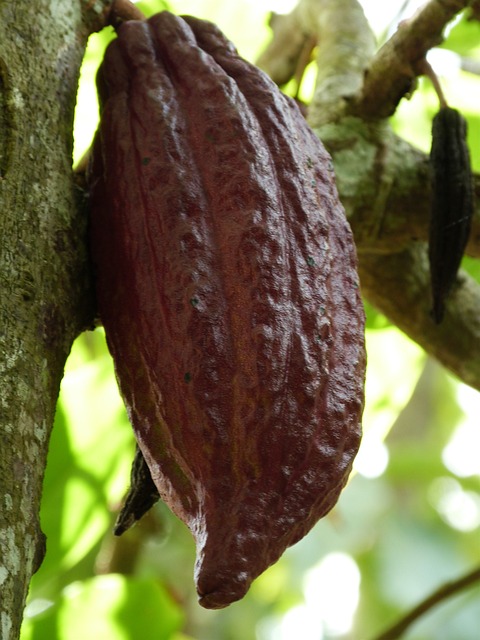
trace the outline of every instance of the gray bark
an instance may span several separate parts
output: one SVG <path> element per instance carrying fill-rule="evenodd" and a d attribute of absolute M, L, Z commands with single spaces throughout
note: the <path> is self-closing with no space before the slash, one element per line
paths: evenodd
<path fill-rule="evenodd" d="M 91 321 L 92 307 L 85 244 L 85 215 L 73 178 L 71 164 L 73 116 L 79 69 L 89 31 L 93 30 L 106 3 L 65 0 L 0 0 L 0 421 L 1 454 L 0 459 L 0 637 L 4 640 L 13 640 L 19 636 L 22 615 L 30 578 L 42 561 L 45 545 L 38 514 L 49 438 L 64 364 L 74 338 Z"/>

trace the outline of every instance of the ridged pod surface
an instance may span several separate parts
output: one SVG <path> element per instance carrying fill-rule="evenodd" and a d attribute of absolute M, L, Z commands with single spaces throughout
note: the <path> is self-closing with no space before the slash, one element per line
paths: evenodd
<path fill-rule="evenodd" d="M 147 21 L 124 22 L 106 54 L 98 75 L 101 116 L 88 177 L 91 194 L 91 246 L 96 273 L 98 304 L 120 387 L 139 444 L 162 499 L 190 528 L 198 545 L 195 575 L 200 605 L 219 609 L 244 596 L 251 582 L 333 507 L 348 477 L 360 440 L 365 364 L 363 307 L 360 299 L 353 239 L 336 191 L 331 160 L 292 100 L 284 96 L 264 73 L 239 57 L 234 47 L 212 23 L 162 12 Z"/>

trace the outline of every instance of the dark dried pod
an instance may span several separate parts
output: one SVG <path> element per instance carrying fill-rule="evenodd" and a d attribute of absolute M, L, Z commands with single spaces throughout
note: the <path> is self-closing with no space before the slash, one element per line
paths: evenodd
<path fill-rule="evenodd" d="M 457 274 L 468 240 L 473 212 L 473 183 L 469 152 L 466 139 L 467 129 L 466 121 L 458 111 L 449 107 L 442 107 L 433 119 L 432 144 L 430 157 L 432 188 L 432 200 L 429 239 L 429 256 L 431 285 L 433 304 L 432 314 L 435 322 L 441 323 L 444 313 L 445 301 L 456 279 Z"/>
<path fill-rule="evenodd" d="M 101 117 L 88 176 L 91 199 L 91 249 L 95 267 L 98 304 L 119 383 L 138 442 L 160 496 L 191 530 L 197 545 L 195 576 L 201 605 L 212 608 L 225 606 L 245 595 L 251 582 L 333 507 L 348 478 L 360 440 L 365 365 L 364 314 L 360 296 L 353 237 L 337 195 L 330 157 L 308 126 L 294 101 L 285 97 L 264 73 L 239 57 L 233 46 L 212 23 L 163 12 L 146 21 L 125 22 L 108 48 L 98 76 Z M 139 510 L 128 508 L 124 524 L 130 524 Z"/>
<path fill-rule="evenodd" d="M 124 504 L 115 524 L 114 531 L 115 535 L 120 536 L 137 522 L 144 514 L 148 512 L 151 508 L 160 498 L 158 490 L 152 479 L 150 471 L 141 451 L 137 446 L 131 470 L 130 487 Z"/>

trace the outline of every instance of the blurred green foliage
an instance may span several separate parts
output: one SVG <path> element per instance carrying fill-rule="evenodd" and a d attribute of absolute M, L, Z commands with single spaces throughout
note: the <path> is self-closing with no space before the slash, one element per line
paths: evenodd
<path fill-rule="evenodd" d="M 137 526 L 117 540 L 111 530 L 128 483 L 135 442 L 116 386 L 112 364 L 101 329 L 81 336 L 72 350 L 62 387 L 45 478 L 41 520 L 48 541 L 46 559 L 32 582 L 21 640 L 74 640 L 87 638 L 107 640 L 318 640 L 334 638 L 368 640 L 443 582 L 459 576 L 480 560 L 480 465 L 463 472 L 462 457 L 480 444 L 471 423 L 479 420 L 480 402 L 478 394 L 459 384 L 367 304 L 369 358 L 363 444 L 356 471 L 333 512 L 254 583 L 244 600 L 218 612 L 206 611 L 197 606 L 193 583 L 194 544 L 187 529 L 160 503 Z M 235 41 L 243 55 L 253 60 L 269 38 L 266 7 L 260 2 L 212 0 L 138 3 L 148 16 L 162 8 L 212 19 Z M 422 618 L 405 637 L 414 640 L 475 640 L 480 630 L 480 586 L 454 598 Z M 107 29 L 91 38 L 82 73 L 75 133 L 77 160 L 88 147 L 95 128 L 96 101 L 93 76 L 113 31 Z M 425 151 L 429 148 L 431 119 L 438 105 L 429 83 L 422 81 L 410 102 L 404 101 L 392 121 L 397 131 Z M 446 93 L 469 120 L 472 156 L 478 170 L 480 163 L 480 81 L 462 71 L 444 78 Z M 479 25 L 461 20 L 453 29 L 443 47 L 480 60 Z M 471 260 L 469 267 L 477 276 L 479 267 Z"/>

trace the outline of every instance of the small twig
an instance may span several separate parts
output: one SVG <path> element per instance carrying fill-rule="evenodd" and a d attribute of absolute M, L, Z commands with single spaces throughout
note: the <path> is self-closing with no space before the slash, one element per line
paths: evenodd
<path fill-rule="evenodd" d="M 256 64 L 262 69 L 267 72 L 274 82 L 280 86 L 286 84 L 295 74 L 301 56 L 311 36 L 303 30 L 298 17 L 298 9 L 296 8 L 288 15 L 272 13 L 269 24 L 272 30 L 273 39 L 257 59 Z"/>
<path fill-rule="evenodd" d="M 420 617 L 446 599 L 458 593 L 462 590 L 480 581 L 480 566 L 471 572 L 454 581 L 447 583 L 423 601 L 396 624 L 384 632 L 374 638 L 374 640 L 396 640 Z"/>

